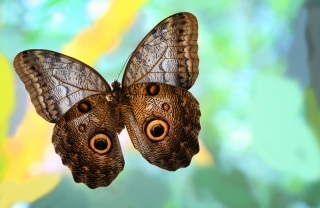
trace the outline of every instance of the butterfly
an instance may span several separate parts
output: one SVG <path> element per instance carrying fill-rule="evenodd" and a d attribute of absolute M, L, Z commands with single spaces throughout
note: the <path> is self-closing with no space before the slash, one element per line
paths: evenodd
<path fill-rule="evenodd" d="M 55 124 L 52 138 L 52 142 L 56 152 L 61 158 L 63 164 L 71 170 L 75 182 L 85 184 L 91 189 L 107 186 L 114 180 L 123 169 L 125 164 L 118 138 L 118 134 L 126 127 L 133 145 L 149 163 L 169 171 L 173 171 L 189 165 L 193 156 L 199 152 L 200 110 L 198 102 L 188 90 L 195 82 L 199 72 L 198 67 L 199 63 L 197 39 L 198 35 L 198 25 L 196 17 L 192 13 L 182 12 L 168 17 L 155 26 L 143 39 L 132 54 L 126 66 L 122 82 L 115 81 L 111 84 L 112 88 L 99 73 L 89 66 L 76 59 L 53 51 L 37 49 L 26 50 L 17 54 L 13 63 L 16 72 L 22 81 L 38 114 L 47 121 Z"/>

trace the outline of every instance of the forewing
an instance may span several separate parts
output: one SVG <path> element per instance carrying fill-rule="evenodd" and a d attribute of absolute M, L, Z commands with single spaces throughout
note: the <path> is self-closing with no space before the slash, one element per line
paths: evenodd
<path fill-rule="evenodd" d="M 17 54 L 14 60 L 14 67 L 18 75 L 25 85 L 26 88 L 30 95 L 32 102 L 36 109 L 37 113 L 49 122 L 55 122 L 69 109 L 77 102 L 91 95 L 103 93 L 112 91 L 107 83 L 94 69 L 78 60 L 56 52 L 45 50 L 27 50 Z"/>
<path fill-rule="evenodd" d="M 124 107 L 122 111 L 124 122 L 134 146 L 142 155 L 150 163 L 167 170 L 173 171 L 182 167 L 187 167 L 190 163 L 193 156 L 199 151 L 198 136 L 200 129 L 200 113 L 199 104 L 192 94 L 183 88 L 160 83 L 143 83 L 130 86 L 126 91 L 129 97 L 130 106 Z"/>
<path fill-rule="evenodd" d="M 137 83 L 154 82 L 159 82 L 182 87 L 188 89 L 194 84 L 199 72 L 198 67 L 199 63 L 197 37 L 198 39 L 198 25 L 196 17 L 190 13 L 183 12 L 175 14 L 163 20 L 145 37 L 137 47 L 130 58 L 124 74 L 122 82 L 123 88 L 125 88 Z"/>
<path fill-rule="evenodd" d="M 75 182 L 81 182 L 92 188 L 107 186 L 113 181 L 122 170 L 124 166 L 124 161 L 117 134 L 118 131 L 124 127 L 120 125 L 119 117 L 116 112 L 115 108 L 110 101 L 107 101 L 103 95 L 93 95 L 82 100 L 76 104 L 59 119 L 54 128 L 52 140 L 56 153 L 60 155 L 63 164 L 69 167 L 72 173 Z"/>

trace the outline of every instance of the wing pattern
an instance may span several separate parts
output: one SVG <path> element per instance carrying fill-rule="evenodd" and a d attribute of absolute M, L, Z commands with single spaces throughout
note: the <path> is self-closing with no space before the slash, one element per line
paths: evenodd
<path fill-rule="evenodd" d="M 26 88 L 30 95 L 32 102 L 36 109 L 37 113 L 49 122 L 55 122 L 69 109 L 77 102 L 91 95 L 103 93 L 111 91 L 110 87 L 102 77 L 93 69 L 85 64 L 65 55 L 50 51 L 44 50 L 29 50 L 19 53 L 14 60 L 14 67 L 19 77 L 24 83 Z"/>
<path fill-rule="evenodd" d="M 199 72 L 198 67 L 199 63 L 197 39 L 198 35 L 198 25 L 196 17 L 189 13 L 183 12 L 168 17 L 158 24 L 141 42 L 131 56 L 123 76 L 122 89 L 118 81 L 112 82 L 113 90 L 99 73 L 89 66 L 78 60 L 56 52 L 45 50 L 27 50 L 20 53 L 14 58 L 14 67 L 19 77 L 25 85 L 38 114 L 48 121 L 56 123 L 53 132 L 52 140 L 56 153 L 60 155 L 63 164 L 69 167 L 75 181 L 85 183 L 88 187 L 93 188 L 109 185 L 123 169 L 125 163 L 122 153 L 117 133 L 121 132 L 125 125 L 134 146 L 149 163 L 170 171 L 174 171 L 178 169 L 189 165 L 193 156 L 199 152 L 198 134 L 201 128 L 200 123 L 201 114 L 199 104 L 188 90 L 195 82 Z"/>
<path fill-rule="evenodd" d="M 133 53 L 126 68 L 122 82 L 123 88 L 130 86 L 137 83 L 154 82 L 159 82 L 183 87 L 183 88 L 188 89 L 193 85 L 198 75 L 198 71 L 199 59 L 197 54 L 198 50 L 197 40 L 198 36 L 198 25 L 196 17 L 190 13 L 179 13 L 169 17 L 158 24 L 141 42 Z"/>

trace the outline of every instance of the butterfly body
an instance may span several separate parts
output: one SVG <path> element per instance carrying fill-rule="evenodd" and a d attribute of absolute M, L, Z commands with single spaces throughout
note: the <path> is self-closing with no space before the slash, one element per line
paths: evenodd
<path fill-rule="evenodd" d="M 131 140 L 134 146 L 148 162 L 161 168 L 172 171 L 189 165 L 193 156 L 199 151 L 198 136 L 200 129 L 200 114 L 199 103 L 188 90 L 194 83 L 198 75 L 197 36 L 197 20 L 191 13 L 178 13 L 167 18 L 158 24 L 140 43 L 129 60 L 122 81 L 122 85 L 116 81 L 112 83 L 112 89 L 99 73 L 84 63 L 71 57 L 56 52 L 45 50 L 29 50 L 19 53 L 14 60 L 14 66 L 18 75 L 24 83 L 38 114 L 48 121 L 56 124 L 53 132 L 52 141 L 56 152 L 60 155 L 63 164 L 69 167 L 76 182 L 82 182 L 91 188 L 107 186 L 114 180 L 124 167 L 124 161 L 118 137 L 119 133 L 126 127 Z"/>

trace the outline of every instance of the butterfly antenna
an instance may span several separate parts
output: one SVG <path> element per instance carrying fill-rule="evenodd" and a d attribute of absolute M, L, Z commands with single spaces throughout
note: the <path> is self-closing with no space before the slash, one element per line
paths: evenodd
<path fill-rule="evenodd" d="M 127 63 L 130 57 L 132 56 L 133 52 L 132 52 L 127 59 L 122 68 L 118 75 L 117 79 L 115 80 L 118 80 L 120 75 Z"/>

